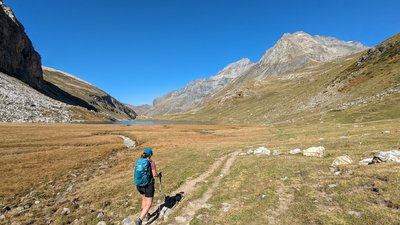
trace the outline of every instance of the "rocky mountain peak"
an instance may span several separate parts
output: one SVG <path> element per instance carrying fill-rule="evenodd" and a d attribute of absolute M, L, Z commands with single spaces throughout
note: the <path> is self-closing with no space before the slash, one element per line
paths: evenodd
<path fill-rule="evenodd" d="M 303 31 L 299 31 L 294 33 L 285 33 L 277 43 L 265 53 L 258 63 L 261 68 L 261 71 L 257 71 L 257 78 L 262 79 L 268 76 L 275 75 L 296 70 L 311 62 L 324 62 L 332 60 L 336 58 L 356 53 L 357 52 L 365 50 L 367 47 L 358 42 L 350 41 L 343 41 L 333 37 L 326 37 L 317 35 L 313 36 Z"/>
<path fill-rule="evenodd" d="M 214 76 L 210 77 L 210 79 L 214 80 L 226 78 L 232 79 L 237 77 L 239 75 L 245 70 L 246 70 L 251 66 L 254 64 L 248 58 L 244 58 L 240 60 L 235 62 L 228 65 Z"/>

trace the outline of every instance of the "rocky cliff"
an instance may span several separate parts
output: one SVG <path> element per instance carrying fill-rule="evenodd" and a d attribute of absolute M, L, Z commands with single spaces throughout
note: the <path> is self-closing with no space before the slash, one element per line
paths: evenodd
<path fill-rule="evenodd" d="M 16 18 L 10 8 L 9 8 L 0 0 L 0 71 L 4 73 L 15 77 L 33 87 L 39 89 L 43 84 L 41 64 L 41 57 L 34 49 L 30 40 L 27 36 L 21 23 Z"/>
<path fill-rule="evenodd" d="M 238 61 L 227 66 L 217 74 L 207 79 L 199 79 L 192 82 L 180 90 L 173 91 L 153 101 L 153 107 L 143 114 L 150 116 L 158 116 L 166 114 L 170 114 L 187 112 L 199 106 L 205 98 L 215 94 L 219 90 L 224 87 L 237 77 L 240 76 L 250 68 L 254 64 L 249 59 L 245 58 Z"/>
<path fill-rule="evenodd" d="M 261 80 L 266 78 L 272 76 L 294 71 L 307 65 L 314 63 L 318 63 L 330 61 L 337 58 L 353 54 L 367 49 L 367 47 L 358 42 L 348 41 L 343 41 L 333 37 L 326 37 L 317 35 L 313 36 L 302 31 L 299 31 L 292 34 L 286 33 L 282 37 L 272 48 L 268 49 L 256 65 L 252 71 L 244 76 L 243 79 L 248 80 L 254 79 Z"/>

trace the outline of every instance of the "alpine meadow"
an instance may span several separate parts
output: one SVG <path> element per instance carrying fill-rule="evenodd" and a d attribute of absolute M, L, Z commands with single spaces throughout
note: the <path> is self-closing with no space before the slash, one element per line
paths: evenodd
<path fill-rule="evenodd" d="M 256 51 L 256 42 L 252 30 L 261 31 L 251 24 L 267 16 L 276 16 L 268 7 L 277 7 L 277 13 L 292 13 L 294 2 L 265 3 L 255 0 L 247 6 L 232 2 L 141 2 L 136 1 L 111 3 L 90 1 L 67 3 L 63 1 L 13 2 L 0 0 L 0 225 L 51 224 L 98 225 L 178 224 L 204 225 L 326 225 L 400 225 L 400 33 L 393 33 L 389 25 L 379 27 L 383 34 L 392 33 L 371 47 L 363 43 L 371 40 L 360 34 L 366 26 L 362 20 L 358 26 L 340 24 L 346 32 L 361 39 L 349 41 L 327 35 L 318 35 L 317 17 L 325 22 L 325 3 L 320 3 L 321 13 L 298 15 L 271 26 L 265 21 L 267 32 L 257 38 L 273 34 L 272 30 L 289 29 L 276 39 L 258 60 L 254 62 L 254 55 L 242 55 L 213 74 L 192 79 L 183 87 L 169 89 L 163 77 L 152 77 L 161 66 L 168 82 L 187 81 L 188 77 L 171 75 L 195 65 L 191 60 L 199 59 L 203 51 L 207 51 L 200 67 L 208 68 L 219 59 L 231 60 L 236 47 Z M 129 95 L 148 97 L 156 91 L 139 83 L 147 77 L 161 89 L 170 91 L 145 104 L 129 101 Z M 90 81 L 52 67 L 68 68 L 73 61 L 72 71 L 94 70 Z M 368 29 L 389 20 L 391 13 L 382 13 Z M 335 19 L 332 26 L 322 26 L 344 37 L 333 24 L 341 22 Z M 180 52 L 185 52 L 178 67 L 172 63 Z M 92 64 L 86 53 L 99 60 L 104 57 L 109 65 L 99 61 Z M 65 51 L 54 57 L 53 42 Z M 238 39 L 227 39 L 231 28 L 238 35 Z M 166 56 L 161 45 L 171 45 Z M 348 17 L 349 11 L 343 10 L 343 17 L 347 19 L 359 16 Z M 132 41 L 126 44 L 123 37 L 129 34 Z M 130 83 L 129 90 L 123 93 L 125 83 Z M 37 27 L 38 11 L 43 17 Z M 148 42 L 134 42 L 143 36 Z M 138 172 L 139 158 L 143 169 Z M 148 59 L 152 64 L 151 68 L 145 65 Z M 311 5 L 305 1 L 303 10 Z M 75 54 L 68 58 L 69 49 Z M 312 23 L 306 19 L 314 15 Z M 63 30 L 63 38 L 56 35 Z M 197 32 L 211 32 L 211 36 Z M 400 24 L 395 17 L 393 25 Z M 304 27 L 313 31 L 300 31 Z"/>

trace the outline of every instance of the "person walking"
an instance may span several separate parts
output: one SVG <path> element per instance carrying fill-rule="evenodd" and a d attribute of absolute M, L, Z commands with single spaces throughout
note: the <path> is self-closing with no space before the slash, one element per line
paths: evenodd
<path fill-rule="evenodd" d="M 154 177 L 162 177 L 161 172 L 157 174 L 157 169 L 155 163 L 151 158 L 153 155 L 153 150 L 150 148 L 146 148 L 143 152 L 140 158 L 136 160 L 134 175 L 134 181 L 138 191 L 142 196 L 142 202 L 141 206 L 142 210 L 139 217 L 135 221 L 136 225 L 142 225 L 142 222 L 147 215 L 152 205 L 155 191 L 155 181 Z"/>

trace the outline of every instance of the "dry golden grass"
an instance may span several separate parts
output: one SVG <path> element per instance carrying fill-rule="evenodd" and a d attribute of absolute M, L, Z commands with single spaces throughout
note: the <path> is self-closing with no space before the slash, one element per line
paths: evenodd
<path fill-rule="evenodd" d="M 268 126 L 173 125 L 73 125 L 1 124 L 0 129 L 1 140 L 0 149 L 1 208 L 10 205 L 13 209 L 0 224 L 16 221 L 28 224 L 44 224 L 51 220 L 54 224 L 66 224 L 75 221 L 80 224 L 95 224 L 102 219 L 112 224 L 140 211 L 140 197 L 133 185 L 133 171 L 134 161 L 145 147 L 152 147 L 158 168 L 164 172 L 164 190 L 156 192 L 155 201 L 162 199 L 163 195 L 173 192 L 183 183 L 204 173 L 216 159 L 234 151 L 252 149 L 261 146 L 282 151 L 285 155 L 266 157 L 242 156 L 237 158 L 229 175 L 224 178 L 209 201 L 213 207 L 197 211 L 192 224 L 284 224 L 370 224 L 371 220 L 382 224 L 390 224 L 399 219 L 398 213 L 400 182 L 399 165 L 387 164 L 368 166 L 351 165 L 342 169 L 354 171 L 352 175 L 334 176 L 328 168 L 335 157 L 348 153 L 356 161 L 369 157 L 377 150 L 399 149 L 400 123 L 397 119 L 377 122 L 350 124 L 323 123 L 315 124 L 279 124 Z M 328 151 L 327 158 L 319 159 L 286 155 L 289 149 L 323 145 Z M 136 150 L 127 150 L 118 135 L 124 135 L 138 141 L 139 145 Z M 199 192 L 187 197 L 182 206 L 198 197 L 210 187 L 211 183 L 200 183 Z M 15 208 L 37 200 L 41 202 L 19 212 Z M 64 206 L 71 210 L 70 215 L 61 215 Z M 231 209 L 224 211 L 221 203 L 230 203 Z M 376 185 L 381 192 L 369 191 Z M 391 134 L 383 134 L 383 130 L 390 130 Z M 332 184 L 337 184 L 333 189 L 328 187 Z M 359 217 L 350 214 L 353 210 Z M 105 214 L 97 219 L 100 212 Z M 178 211 L 172 217 L 180 215 Z M 212 176 L 219 176 L 217 171 Z"/>

